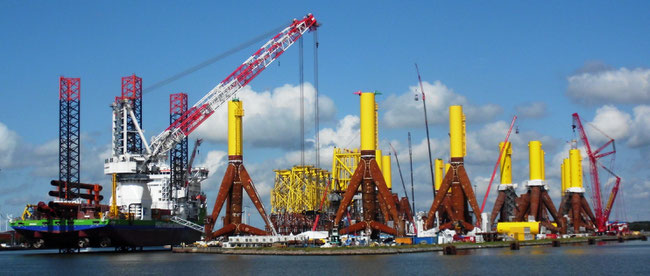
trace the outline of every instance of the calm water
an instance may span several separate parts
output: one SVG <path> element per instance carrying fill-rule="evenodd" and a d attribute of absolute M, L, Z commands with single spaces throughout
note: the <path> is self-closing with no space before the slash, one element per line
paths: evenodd
<path fill-rule="evenodd" d="M 231 275 L 348 275 L 355 273 L 366 275 L 431 275 L 435 274 L 472 275 L 510 275 L 522 273 L 528 274 L 585 275 L 650 275 L 650 242 L 636 241 L 629 241 L 621 244 L 614 242 L 603 243 L 596 245 L 563 245 L 559 248 L 547 247 L 523 247 L 518 252 L 507 249 L 488 249 L 461 251 L 455 256 L 445 256 L 438 253 L 424 253 L 371 256 L 233 256 L 209 254 L 176 254 L 168 252 L 120 253 L 87 253 L 63 255 L 54 253 L 29 251 L 23 252 L 0 252 L 0 275 L 34 274 L 47 275 L 65 274 L 70 275 L 171 275 L 201 275 L 210 274 L 215 275 L 237 273 Z"/>

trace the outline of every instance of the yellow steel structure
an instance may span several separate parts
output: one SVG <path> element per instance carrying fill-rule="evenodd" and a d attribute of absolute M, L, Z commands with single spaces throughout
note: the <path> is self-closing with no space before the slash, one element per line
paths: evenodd
<path fill-rule="evenodd" d="M 463 158 L 466 154 L 466 147 L 465 128 L 466 130 L 465 121 L 465 116 L 463 113 L 462 106 L 458 105 L 449 107 L 450 137 L 450 150 L 451 158 Z"/>
<path fill-rule="evenodd" d="M 383 166 L 382 151 L 380 150 L 375 150 L 375 157 L 377 164 L 379 168 L 383 173 Z"/>
<path fill-rule="evenodd" d="M 375 92 L 360 92 L 360 134 L 361 138 L 360 149 L 363 150 L 370 150 L 375 151 L 377 143 L 376 139 L 377 135 L 375 124 L 376 124 L 376 117 Z"/>
<path fill-rule="evenodd" d="M 542 149 L 540 149 L 541 153 L 540 155 L 541 175 L 541 179 L 544 180 L 545 180 L 545 151 Z"/>
<path fill-rule="evenodd" d="M 543 155 L 541 147 L 542 143 L 539 141 L 529 141 L 529 164 L 530 180 L 543 180 Z"/>
<path fill-rule="evenodd" d="M 112 174 L 112 192 L 111 203 L 109 211 L 110 217 L 115 218 L 119 217 L 119 210 L 116 203 L 116 197 L 117 199 L 116 192 L 117 186 L 116 173 Z"/>
<path fill-rule="evenodd" d="M 536 221 L 531 221 L 533 222 L 501 222 L 497 224 L 497 233 L 502 234 L 512 233 L 515 229 L 528 228 L 530 229 L 530 234 L 539 234 L 540 226 L 540 222 Z"/>
<path fill-rule="evenodd" d="M 242 145 L 243 138 L 242 137 L 243 133 L 242 124 L 242 118 L 244 115 L 243 102 L 237 99 L 234 99 L 229 102 L 228 109 L 228 156 L 240 156 L 243 154 Z"/>
<path fill-rule="evenodd" d="M 332 167 L 332 172 L 331 191 L 345 191 L 347 188 L 350 181 L 351 177 L 360 161 L 360 153 L 358 149 L 350 150 L 348 149 L 334 148 Z"/>
<path fill-rule="evenodd" d="M 449 164 L 445 164 L 443 160 L 441 159 L 436 159 L 434 162 L 434 170 L 435 174 L 434 179 L 434 186 L 436 191 L 438 191 L 439 190 L 443 180 L 446 173 L 449 169 L 451 165 Z M 451 188 L 448 190 L 451 191 Z"/>
<path fill-rule="evenodd" d="M 526 236 L 527 232 L 532 235 L 539 234 L 540 230 L 540 222 L 535 221 L 533 222 L 501 222 L 497 224 L 497 233 L 507 235 L 512 238 L 518 241 L 522 241 L 526 240 Z M 532 239 L 534 237 L 528 237 Z"/>
<path fill-rule="evenodd" d="M 570 186 L 571 179 L 570 168 L 570 163 L 569 158 L 565 158 L 561 166 L 562 172 L 562 188 L 561 195 L 564 196 L 566 191 Z"/>
<path fill-rule="evenodd" d="M 327 190 L 327 184 L 331 174 L 326 170 L 319 169 L 312 166 L 296 166 L 288 170 L 273 170 L 276 174 L 274 187 L 271 193 L 271 204 L 272 208 L 271 212 L 274 214 L 283 213 L 302 213 L 308 211 L 316 211 L 320 208 L 320 203 Z M 329 202 L 326 197 L 323 207 L 324 210 L 329 206 Z"/>
<path fill-rule="evenodd" d="M 434 185 L 436 191 L 440 189 L 444 175 L 443 173 L 444 165 L 444 161 L 441 159 L 435 159 L 434 166 L 435 166 L 435 170 Z"/>
<path fill-rule="evenodd" d="M 375 148 L 377 149 L 379 148 L 379 144 L 378 125 L 378 105 L 375 101 L 375 115 L 374 119 L 375 133 Z M 381 166 L 380 167 L 381 169 Z"/>
<path fill-rule="evenodd" d="M 36 205 L 27 204 L 21 216 L 21 218 L 23 221 L 28 219 L 31 218 L 32 214 L 33 213 L 29 211 L 32 210 L 32 211 L 38 206 Z"/>
<path fill-rule="evenodd" d="M 579 149 L 570 149 L 570 179 L 571 179 L 569 187 L 574 188 L 583 188 L 583 175 L 581 161 L 581 155 Z"/>
<path fill-rule="evenodd" d="M 500 172 L 501 184 L 510 185 L 512 184 L 512 170 L 511 166 L 512 160 L 511 162 L 512 150 L 511 143 L 507 142 L 500 161 Z M 504 144 L 502 141 L 499 145 L 500 150 L 504 148 Z"/>
<path fill-rule="evenodd" d="M 389 155 L 384 155 L 386 156 L 382 156 L 382 173 L 388 189 L 392 189 L 392 182 L 391 161 L 391 156 Z"/>

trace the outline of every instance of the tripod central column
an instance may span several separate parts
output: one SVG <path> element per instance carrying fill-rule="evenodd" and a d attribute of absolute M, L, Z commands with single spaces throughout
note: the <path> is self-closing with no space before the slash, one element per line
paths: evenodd
<path fill-rule="evenodd" d="M 239 171 L 239 166 L 243 161 L 243 126 L 242 121 L 244 114 L 243 103 L 237 99 L 228 102 L 228 147 L 229 163 L 238 168 L 235 170 Z M 236 173 L 233 180 L 232 189 L 227 208 L 231 212 L 227 215 L 230 223 L 237 224 L 241 224 L 242 222 L 243 188 L 240 176 Z"/>
<path fill-rule="evenodd" d="M 376 196 L 374 182 L 369 172 L 369 165 L 371 160 L 376 158 L 377 140 L 376 110 L 375 93 L 360 93 L 360 139 L 361 161 L 365 163 L 365 170 L 363 171 L 362 190 L 363 221 L 368 222 L 376 220 Z"/>
<path fill-rule="evenodd" d="M 242 119 L 244 115 L 243 105 L 242 102 L 237 99 L 234 99 L 228 103 L 228 153 L 230 162 L 237 161 L 242 162 L 243 148 L 242 144 L 243 142 L 243 130 Z"/>
<path fill-rule="evenodd" d="M 360 150 L 362 151 L 361 155 L 370 157 L 370 154 L 374 159 L 377 142 L 376 127 L 375 95 L 375 93 L 370 93 L 366 92 L 364 93 L 360 93 Z M 372 150 L 372 153 L 368 152 Z"/>

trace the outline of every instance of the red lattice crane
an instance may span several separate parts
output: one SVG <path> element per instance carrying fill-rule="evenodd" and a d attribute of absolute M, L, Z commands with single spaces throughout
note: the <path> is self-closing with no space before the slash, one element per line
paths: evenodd
<path fill-rule="evenodd" d="M 307 31 L 318 28 L 318 23 L 312 14 L 309 14 L 300 20 L 294 19 L 292 23 L 267 42 L 251 56 L 193 106 L 182 116 L 174 122 L 164 131 L 153 139 L 151 146 L 151 152 L 145 156 L 146 161 L 141 169 L 146 170 L 147 164 L 154 160 L 161 158 L 178 143 L 179 143 L 214 113 L 216 109 L 224 103 L 238 91 L 249 83 L 284 52 Z"/>
<path fill-rule="evenodd" d="M 621 178 L 610 169 L 598 163 L 599 159 L 616 153 L 615 143 L 614 139 L 601 132 L 606 137 L 610 139 L 607 142 L 594 151 L 593 152 L 578 113 L 572 114 L 573 120 L 573 125 L 574 131 L 577 129 L 589 160 L 592 189 L 592 203 L 594 206 L 596 221 L 597 231 L 601 233 L 606 231 L 608 219 L 620 186 Z M 604 168 L 609 173 L 616 178 L 615 184 L 614 184 L 607 203 L 604 210 L 601 192 L 600 181 L 598 173 L 598 168 L 600 167 Z M 611 144 L 611 150 L 602 152 L 610 146 Z"/>

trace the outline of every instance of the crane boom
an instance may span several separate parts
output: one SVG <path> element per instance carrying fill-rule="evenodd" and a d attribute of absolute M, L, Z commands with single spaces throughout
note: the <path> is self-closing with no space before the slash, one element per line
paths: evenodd
<path fill-rule="evenodd" d="M 616 182 L 611 192 L 607 203 L 604 209 L 601 194 L 600 182 L 598 173 L 599 159 L 616 153 L 615 143 L 613 138 L 610 137 L 594 126 L 594 128 L 610 140 L 593 152 L 578 113 L 572 114 L 573 120 L 573 127 L 577 129 L 585 148 L 586 153 L 589 159 L 590 171 L 592 186 L 592 202 L 595 206 L 594 208 L 598 233 L 606 231 L 606 224 L 608 219 L 620 186 L 621 178 L 618 176 L 611 170 L 606 167 L 601 165 L 605 170 L 616 178 Z M 612 146 L 612 150 L 607 152 L 602 153 L 600 152 L 610 145 Z"/>
<path fill-rule="evenodd" d="M 580 119 L 579 115 L 576 113 L 572 114 L 574 125 L 577 129 L 585 148 L 586 153 L 589 159 L 590 170 L 590 174 L 592 181 L 592 204 L 595 204 L 595 214 L 597 218 L 601 218 L 603 214 L 600 186 L 598 175 L 597 159 L 591 149 L 587 136 Z"/>
<path fill-rule="evenodd" d="M 230 98 L 238 91 L 249 83 L 260 73 L 275 60 L 306 32 L 318 28 L 318 23 L 312 14 L 309 14 L 300 20 L 294 19 L 292 23 L 266 43 L 193 106 L 182 116 L 174 122 L 164 131 L 152 139 L 151 148 L 151 153 L 145 156 L 145 164 L 153 160 L 161 158 L 167 152 L 186 137 L 214 113 L 215 110 Z"/>
<path fill-rule="evenodd" d="M 188 163 L 187 169 L 188 174 L 191 174 L 191 170 L 193 165 L 194 160 L 196 156 L 198 148 L 202 143 L 203 139 L 196 139 L 190 159 Z"/>
<path fill-rule="evenodd" d="M 614 202 L 620 187 L 621 178 L 609 169 L 606 167 L 601 165 L 603 169 L 604 169 L 609 173 L 616 178 L 616 181 L 613 187 L 611 192 L 607 203 L 605 207 L 604 214 L 601 220 L 600 224 L 604 226 L 607 222 L 609 219 L 610 214 L 613 207 Z"/>

